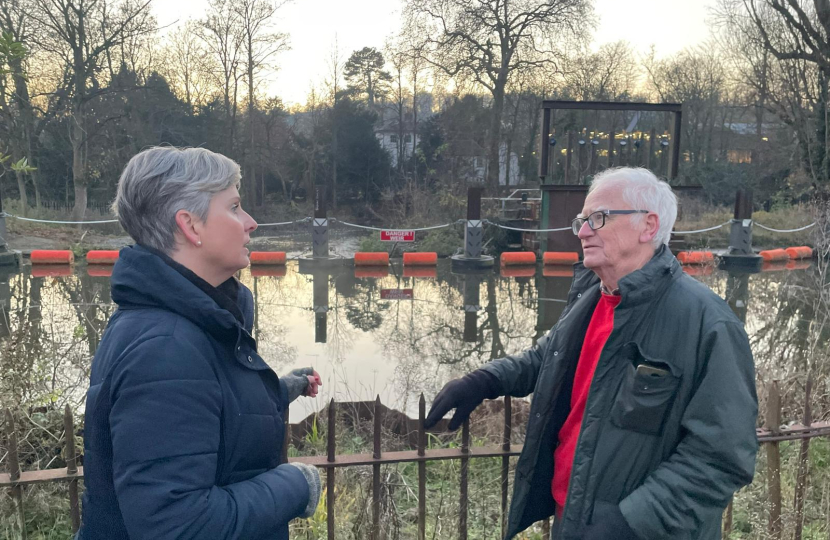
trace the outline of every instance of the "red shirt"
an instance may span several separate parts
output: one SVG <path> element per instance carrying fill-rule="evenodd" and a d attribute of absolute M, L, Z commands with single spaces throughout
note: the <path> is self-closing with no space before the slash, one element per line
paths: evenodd
<path fill-rule="evenodd" d="M 571 399 L 571 410 L 558 434 L 559 443 L 554 452 L 554 473 L 552 481 L 552 494 L 557 506 L 557 511 L 560 515 L 565 506 L 574 456 L 591 383 L 601 352 L 613 328 L 614 309 L 621 302 L 621 296 L 603 293 L 594 311 L 586 333 L 575 374 Z"/>

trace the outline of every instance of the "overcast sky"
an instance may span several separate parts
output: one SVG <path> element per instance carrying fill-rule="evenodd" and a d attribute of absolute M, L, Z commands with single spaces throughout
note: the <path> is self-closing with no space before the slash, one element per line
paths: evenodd
<path fill-rule="evenodd" d="M 290 33 L 291 49 L 275 58 L 280 70 L 268 76 L 268 92 L 281 97 L 287 105 L 304 104 L 306 95 L 312 86 L 320 87 L 325 77 L 335 35 L 344 60 L 354 50 L 367 46 L 382 48 L 386 39 L 399 30 L 401 3 L 389 0 L 295 0 L 280 10 L 277 23 L 279 31 Z M 705 40 L 709 36 L 706 20 L 709 9 L 717 0 L 595 0 L 594 5 L 600 23 L 594 34 L 595 45 L 624 39 L 631 43 L 636 52 L 645 52 L 654 44 L 659 56 L 666 56 Z M 202 18 L 207 8 L 208 0 L 156 0 L 151 4 L 160 25 L 165 26 L 191 18 Z"/>

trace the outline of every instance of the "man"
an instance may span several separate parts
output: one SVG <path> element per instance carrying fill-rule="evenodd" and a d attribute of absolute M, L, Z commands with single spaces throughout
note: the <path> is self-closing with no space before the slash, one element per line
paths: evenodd
<path fill-rule="evenodd" d="M 453 408 L 457 408 L 449 428 L 456 429 L 483 400 L 505 395 L 523 397 L 534 392 L 523 451 L 517 463 L 507 539 L 539 520 L 555 514 L 553 537 L 559 540 L 719 540 L 722 512 L 735 491 L 752 480 L 757 446 L 755 427 L 757 412 L 753 361 L 746 333 L 725 302 L 706 287 L 684 273 L 667 246 L 677 213 L 677 201 L 669 186 L 644 169 L 619 168 L 603 172 L 594 179 L 581 213 L 572 224 L 583 245 L 584 260 L 577 264 L 567 306 L 555 327 L 530 350 L 490 362 L 480 369 L 448 383 L 436 397 L 426 423 L 430 427 Z"/>

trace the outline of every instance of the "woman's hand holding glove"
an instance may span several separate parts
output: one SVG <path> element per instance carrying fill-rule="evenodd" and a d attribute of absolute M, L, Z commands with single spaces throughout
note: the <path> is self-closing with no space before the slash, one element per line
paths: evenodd
<path fill-rule="evenodd" d="M 280 378 L 285 382 L 288 389 L 288 393 L 289 403 L 294 401 L 298 396 L 316 397 L 322 384 L 320 376 L 312 367 L 293 370 L 287 375 Z"/>

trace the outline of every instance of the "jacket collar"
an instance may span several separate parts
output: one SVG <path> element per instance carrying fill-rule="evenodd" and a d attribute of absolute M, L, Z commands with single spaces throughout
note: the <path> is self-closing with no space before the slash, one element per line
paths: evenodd
<path fill-rule="evenodd" d="M 122 248 L 113 271 L 111 285 L 113 301 L 122 309 L 149 307 L 164 309 L 178 314 L 188 319 L 209 333 L 236 337 L 244 324 L 230 311 L 224 308 L 209 294 L 195 282 L 169 264 L 153 250 L 140 245 L 135 245 Z M 242 287 L 236 287 L 237 294 L 235 311 L 245 313 L 240 301 Z"/>
<path fill-rule="evenodd" d="M 623 277 L 618 283 L 619 290 L 622 298 L 619 308 L 629 307 L 642 304 L 660 295 L 668 284 L 682 271 L 679 263 L 667 246 L 663 245 L 657 250 L 652 258 L 645 266 Z M 592 287 L 599 287 L 600 282 L 599 277 L 580 262 L 574 266 L 574 279 L 572 290 L 582 294 Z"/>

